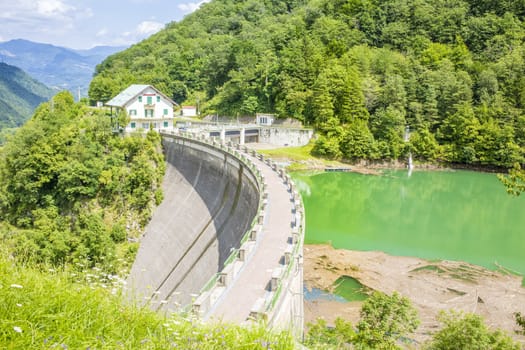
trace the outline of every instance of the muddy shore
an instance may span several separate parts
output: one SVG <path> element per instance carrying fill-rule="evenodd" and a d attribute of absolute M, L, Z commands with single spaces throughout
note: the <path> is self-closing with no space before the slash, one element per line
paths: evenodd
<path fill-rule="evenodd" d="M 462 262 L 446 261 L 428 261 L 418 258 L 393 256 L 380 252 L 366 252 L 335 249 L 328 245 L 304 245 L 304 279 L 306 288 L 318 288 L 324 290 L 332 290 L 335 281 L 342 276 L 352 277 L 371 290 L 380 291 L 389 294 L 395 291 L 408 298 L 418 311 L 421 323 L 418 329 L 409 337 L 423 344 L 440 326 L 436 316 L 442 310 L 455 310 L 475 313 L 483 316 L 488 326 L 502 329 L 519 341 L 523 343 L 525 338 L 515 334 L 516 326 L 513 313 L 518 311 L 525 312 L 525 290 L 522 286 L 522 278 L 502 271 L 492 271 Z M 361 302 L 342 303 L 335 301 L 316 300 L 305 302 L 305 324 L 322 316 L 330 325 L 339 316 L 354 323 L 358 321 Z"/>

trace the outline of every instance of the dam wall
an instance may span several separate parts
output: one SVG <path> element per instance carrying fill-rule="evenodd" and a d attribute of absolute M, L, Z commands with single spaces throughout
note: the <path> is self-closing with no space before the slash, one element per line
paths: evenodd
<path fill-rule="evenodd" d="M 161 133 L 167 166 L 163 184 L 164 200 L 156 209 L 145 231 L 128 283 L 140 301 L 150 305 L 152 309 L 165 312 L 189 312 L 205 321 L 219 321 L 243 324 L 264 320 L 269 327 L 289 330 L 300 339 L 304 324 L 303 297 L 303 276 L 302 257 L 305 223 L 304 208 L 299 194 L 289 175 L 273 161 L 243 145 L 223 142 L 192 133 L 168 131 Z"/>
<path fill-rule="evenodd" d="M 255 175 L 247 165 L 227 151 L 212 147 L 204 142 L 187 138 L 162 137 L 167 169 L 163 183 L 164 201 L 157 207 L 151 220 L 146 229 L 135 261 L 132 267 L 129 280 L 140 299 L 149 300 L 153 309 L 177 311 L 178 307 L 190 304 L 193 298 L 200 293 L 201 288 L 222 269 L 233 251 L 239 248 L 242 238 L 250 228 L 259 208 L 260 196 L 259 184 Z"/>

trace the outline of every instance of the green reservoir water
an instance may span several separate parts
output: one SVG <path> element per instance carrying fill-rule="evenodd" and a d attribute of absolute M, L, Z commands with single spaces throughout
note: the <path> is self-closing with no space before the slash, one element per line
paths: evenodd
<path fill-rule="evenodd" d="M 306 243 L 330 243 L 336 248 L 368 251 L 379 250 L 393 255 L 412 256 L 430 259 L 460 260 L 494 269 L 496 263 L 525 275 L 525 196 L 515 197 L 507 195 L 504 188 L 495 175 L 464 171 L 416 171 L 409 177 L 406 171 L 388 171 L 379 176 L 336 172 L 311 174 L 295 173 L 293 178 L 302 195 L 306 213 Z"/>

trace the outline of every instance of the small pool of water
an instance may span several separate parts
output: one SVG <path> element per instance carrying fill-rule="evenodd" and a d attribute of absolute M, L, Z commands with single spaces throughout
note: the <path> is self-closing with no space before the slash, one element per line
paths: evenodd
<path fill-rule="evenodd" d="M 312 288 L 310 289 L 306 287 L 304 287 L 304 299 L 307 301 L 325 300 L 330 301 L 342 302 L 343 303 L 348 301 L 343 297 L 317 288 Z"/>
<path fill-rule="evenodd" d="M 316 288 L 310 288 L 304 287 L 304 297 L 306 301 L 310 301 L 323 300 L 340 302 L 363 301 L 367 299 L 370 291 L 357 280 L 348 276 L 341 276 L 334 284 L 334 293 Z"/>
<path fill-rule="evenodd" d="M 343 298 L 347 301 L 363 301 L 367 299 L 370 293 L 369 289 L 364 286 L 357 280 L 349 276 L 343 276 L 338 278 L 334 285 L 335 285 L 334 294 L 335 294 Z"/>

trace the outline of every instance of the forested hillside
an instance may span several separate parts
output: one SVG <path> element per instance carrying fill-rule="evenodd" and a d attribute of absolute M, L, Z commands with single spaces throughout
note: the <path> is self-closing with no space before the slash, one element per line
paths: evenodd
<path fill-rule="evenodd" d="M 113 134 L 109 118 L 103 111 L 75 103 L 70 92 L 60 92 L 49 102 L 40 105 L 31 119 L 14 134 L 0 151 L 0 243 L 18 262 L 62 266 L 66 264 L 78 264 L 89 267 L 98 266 L 109 272 L 119 271 L 123 262 L 131 262 L 137 246 L 127 244 L 129 239 L 136 238 L 150 218 L 152 207 L 162 199 L 160 187 L 165 167 L 160 147 L 160 136 L 152 131 L 147 136 L 135 135 L 124 137 Z"/>
<path fill-rule="evenodd" d="M 18 127 L 27 121 L 31 116 L 35 108 L 41 103 L 48 100 L 53 94 L 52 90 L 41 83 L 33 79 L 19 68 L 0 62 L 0 129 Z"/>
<path fill-rule="evenodd" d="M 308 0 L 286 1 L 267 0 L 211 1 L 179 23 L 171 23 L 162 31 L 127 50 L 110 57 L 97 67 L 96 75 L 90 86 L 90 98 L 105 101 L 132 82 L 151 83 L 180 103 L 194 104 L 199 101 L 204 113 L 218 113 L 222 115 L 252 115 L 257 112 L 275 112 L 281 117 L 294 117 L 319 130 L 320 136 L 313 151 L 332 158 L 384 160 L 404 158 L 410 149 L 416 159 L 506 167 L 523 160 L 525 141 L 525 63 L 524 28 L 525 2 L 505 0 Z M 412 133 L 408 147 L 403 138 L 407 124 Z"/>

